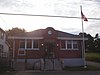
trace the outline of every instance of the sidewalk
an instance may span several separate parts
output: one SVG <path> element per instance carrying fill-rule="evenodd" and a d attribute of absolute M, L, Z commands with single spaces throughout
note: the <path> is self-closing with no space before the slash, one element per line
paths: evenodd
<path fill-rule="evenodd" d="M 49 72 L 50 71 L 46 72 L 30 72 L 22 71 L 19 71 L 15 72 L 10 73 L 12 72 L 10 72 L 2 75 L 100 75 L 100 71 L 73 71 L 59 72 L 54 72 L 56 71 L 52 72 L 51 71 Z"/>
<path fill-rule="evenodd" d="M 86 64 L 89 65 L 94 66 L 100 68 L 100 63 L 90 61 L 86 61 Z"/>

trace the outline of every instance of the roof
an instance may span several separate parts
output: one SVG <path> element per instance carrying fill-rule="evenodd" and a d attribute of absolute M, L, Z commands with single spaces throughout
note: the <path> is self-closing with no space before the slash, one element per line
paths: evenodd
<path fill-rule="evenodd" d="M 4 30 L 0 28 L 0 32 L 1 30 L 4 34 L 6 32 Z"/>
<path fill-rule="evenodd" d="M 22 37 L 39 37 L 43 36 L 44 31 L 45 33 L 44 29 L 40 29 L 36 30 L 29 32 L 24 33 L 16 34 L 13 36 Z"/>
<path fill-rule="evenodd" d="M 58 37 L 76 37 L 74 38 L 81 37 L 79 35 L 75 35 L 70 33 L 60 31 L 56 31 L 58 32 Z"/>
<path fill-rule="evenodd" d="M 26 36 L 33 37 L 43 37 L 45 30 L 46 29 L 39 29 L 31 32 L 27 32 L 26 35 Z"/>
<path fill-rule="evenodd" d="M 47 29 L 51 28 L 49 26 L 48 28 L 44 29 L 40 29 L 29 32 L 18 34 L 17 34 L 14 36 L 21 37 L 43 37 L 46 30 Z M 63 31 L 56 30 L 53 28 L 51 29 L 55 30 L 57 33 L 57 37 L 69 37 L 74 38 L 72 37 L 77 38 L 78 37 L 79 38 L 81 36 L 72 34 L 65 32 L 61 32 Z"/>

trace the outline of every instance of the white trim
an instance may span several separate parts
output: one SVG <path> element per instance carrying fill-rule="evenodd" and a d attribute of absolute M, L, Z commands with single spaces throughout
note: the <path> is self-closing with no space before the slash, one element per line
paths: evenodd
<path fill-rule="evenodd" d="M 71 48 L 69 48 L 68 49 L 67 44 L 69 40 L 65 40 L 66 48 L 60 48 L 60 50 L 79 50 L 79 48 L 73 48 L 73 43 L 74 45 L 73 41 L 75 40 L 70 40 L 71 42 Z M 77 42 L 77 44 L 78 44 L 78 43 Z"/>
<path fill-rule="evenodd" d="M 27 49 L 23 48 L 19 48 L 18 50 L 39 50 L 39 48 L 25 48 Z"/>
<path fill-rule="evenodd" d="M 74 49 L 73 46 L 73 41 L 71 40 L 72 49 Z"/>
<path fill-rule="evenodd" d="M 15 57 L 15 40 L 13 38 L 13 60 Z"/>
<path fill-rule="evenodd" d="M 34 48 L 33 45 L 33 38 L 32 41 L 32 50 Z"/>
<path fill-rule="evenodd" d="M 59 50 L 80 50 L 78 49 L 68 49 L 62 48 Z"/>
<path fill-rule="evenodd" d="M 43 39 L 43 37 L 20 37 L 12 36 L 14 37 L 10 36 L 9 35 L 8 39 Z"/>
<path fill-rule="evenodd" d="M 63 37 L 57 37 L 57 39 L 68 40 L 83 40 L 84 39 L 81 38 L 75 38 Z M 88 40 L 88 38 L 84 38 L 85 41 L 86 40 Z"/>
<path fill-rule="evenodd" d="M 67 49 L 67 41 L 65 41 L 66 48 L 65 49 Z M 64 48 L 63 49 L 64 49 Z"/>
<path fill-rule="evenodd" d="M 25 45 L 24 43 L 25 47 L 26 48 L 19 48 L 19 50 L 39 50 L 39 48 L 34 48 L 34 45 L 33 47 L 34 43 L 34 39 L 30 39 L 32 40 L 31 46 L 32 44 L 31 48 L 27 48 L 27 43 L 28 39 L 23 40 L 25 41 Z M 36 40 L 37 40 L 37 39 L 36 38 Z M 39 45 L 39 44 L 38 43 L 38 45 Z M 19 45 L 19 47 L 20 47 L 20 46 Z"/>
<path fill-rule="evenodd" d="M 25 39 L 25 50 L 27 47 L 27 39 Z"/>

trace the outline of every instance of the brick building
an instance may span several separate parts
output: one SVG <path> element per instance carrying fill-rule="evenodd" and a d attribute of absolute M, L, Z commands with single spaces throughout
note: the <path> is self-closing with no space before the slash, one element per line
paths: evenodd
<path fill-rule="evenodd" d="M 15 62 L 21 62 L 23 64 L 25 63 L 26 64 L 32 68 L 33 66 L 36 67 L 38 66 L 39 68 L 44 69 L 57 69 L 58 67 L 56 66 L 57 64 L 61 66 L 61 67 L 68 66 L 82 66 L 84 63 L 84 61 L 82 57 L 82 37 L 78 36 L 80 35 L 75 35 L 68 33 L 57 30 L 53 29 L 55 28 L 49 27 L 45 29 L 39 29 L 31 32 L 27 32 L 24 34 L 16 34 L 16 36 L 10 36 L 8 37 L 10 42 L 10 44 L 12 48 L 12 58 L 14 61 Z M 48 68 L 47 65 L 50 65 Z M 49 63 L 46 62 L 48 61 Z M 51 66 L 53 67 L 50 67 Z"/>

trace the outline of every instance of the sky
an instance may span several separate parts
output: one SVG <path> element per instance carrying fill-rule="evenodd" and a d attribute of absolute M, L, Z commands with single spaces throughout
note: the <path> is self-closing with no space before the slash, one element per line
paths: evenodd
<path fill-rule="evenodd" d="M 0 0 L 0 13 L 7 13 L 24 14 L 42 15 L 65 16 L 74 17 L 81 17 L 80 9 L 80 5 L 82 5 L 82 10 L 84 14 L 87 18 L 100 18 L 100 0 Z M 54 29 L 66 32 L 76 34 L 80 34 L 78 33 L 82 32 L 82 26 L 81 19 L 71 18 L 52 17 L 35 16 L 31 16 L 13 15 L 6 15 L 0 14 L 0 28 L 3 28 L 1 29 L 6 30 L 11 29 L 16 27 L 24 29 L 29 32 L 30 31 L 36 30 L 39 29 L 44 29 L 48 27 L 53 27 Z M 88 34 L 92 34 L 90 35 L 95 36 L 96 33 L 99 33 L 100 35 L 100 20 L 88 19 L 88 22 L 84 21 L 83 23 L 84 27 L 84 31 Z"/>

